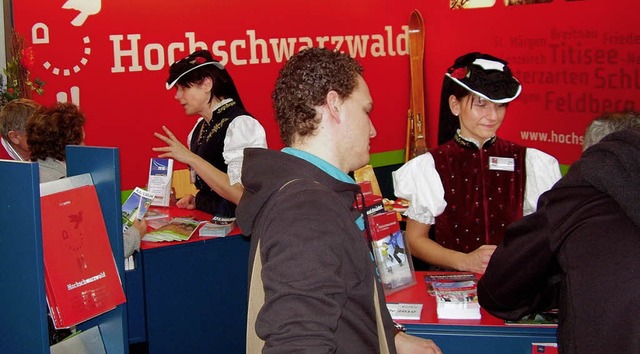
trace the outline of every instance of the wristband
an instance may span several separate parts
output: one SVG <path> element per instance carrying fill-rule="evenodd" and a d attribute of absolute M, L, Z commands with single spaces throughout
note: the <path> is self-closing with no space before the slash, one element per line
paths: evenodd
<path fill-rule="evenodd" d="M 402 333 L 406 333 L 406 327 L 402 324 L 395 322 L 394 323 L 394 336 L 402 332 Z"/>

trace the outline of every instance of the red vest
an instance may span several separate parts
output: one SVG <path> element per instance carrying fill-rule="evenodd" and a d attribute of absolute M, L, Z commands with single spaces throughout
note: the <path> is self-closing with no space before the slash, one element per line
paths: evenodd
<path fill-rule="evenodd" d="M 435 227 L 435 241 L 447 248 L 467 253 L 485 244 L 497 244 L 502 240 L 505 228 L 512 222 L 522 217 L 526 179 L 525 162 L 526 148 L 508 141 L 496 138 L 487 141 L 480 150 L 476 146 L 461 139 L 456 134 L 456 138 L 431 151 L 438 172 L 444 188 L 444 199 L 448 203 L 443 213 L 436 218 Z M 514 163 L 514 171 L 507 171 L 490 169 L 490 157 L 501 157 L 512 158 Z"/>

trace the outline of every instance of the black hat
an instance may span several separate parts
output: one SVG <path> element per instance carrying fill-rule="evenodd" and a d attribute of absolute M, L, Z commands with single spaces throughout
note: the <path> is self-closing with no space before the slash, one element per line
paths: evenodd
<path fill-rule="evenodd" d="M 497 103 L 507 103 L 515 99 L 520 93 L 522 88 L 519 82 L 512 74 L 510 69 L 505 61 L 487 54 L 474 52 L 465 55 L 456 59 L 453 66 L 448 69 L 445 75 L 458 84 L 471 92 L 492 102 Z"/>
<path fill-rule="evenodd" d="M 207 50 L 199 50 L 192 53 L 188 56 L 172 64 L 169 71 L 170 75 L 166 82 L 167 91 L 172 88 L 182 76 L 196 69 L 206 65 L 215 65 L 219 70 L 224 70 L 224 66 L 212 57 L 211 53 Z"/>

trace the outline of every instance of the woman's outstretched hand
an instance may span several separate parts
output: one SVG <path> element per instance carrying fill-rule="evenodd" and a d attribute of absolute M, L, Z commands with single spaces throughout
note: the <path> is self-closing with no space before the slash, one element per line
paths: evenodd
<path fill-rule="evenodd" d="M 161 153 L 157 157 L 164 158 L 173 158 L 173 159 L 183 163 L 190 164 L 191 160 L 197 155 L 195 154 L 185 147 L 166 126 L 162 126 L 163 131 L 166 135 L 159 133 L 155 132 L 154 135 L 168 145 L 164 147 L 156 147 L 152 148 L 153 151 Z"/>

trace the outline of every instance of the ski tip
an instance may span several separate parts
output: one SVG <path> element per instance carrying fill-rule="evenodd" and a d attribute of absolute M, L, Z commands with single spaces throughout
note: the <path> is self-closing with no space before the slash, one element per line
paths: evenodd
<path fill-rule="evenodd" d="M 409 27 L 412 28 L 422 28 L 423 26 L 423 19 L 421 14 L 418 9 L 414 9 L 411 14 L 410 16 Z"/>

